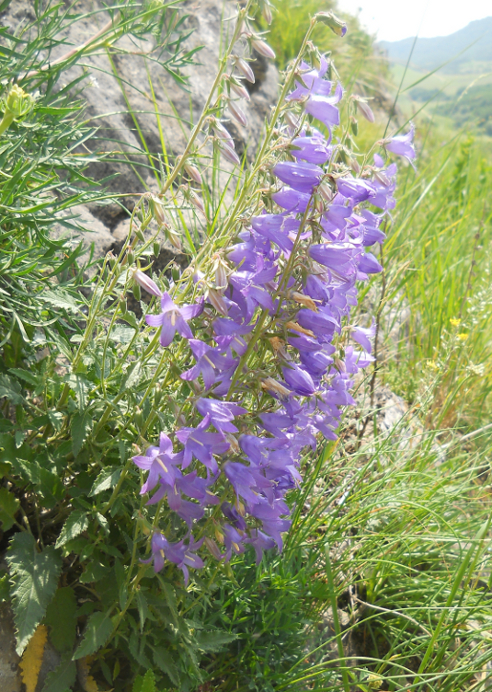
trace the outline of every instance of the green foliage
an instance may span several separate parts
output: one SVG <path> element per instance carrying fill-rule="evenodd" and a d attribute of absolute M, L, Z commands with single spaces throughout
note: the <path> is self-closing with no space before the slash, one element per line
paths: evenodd
<path fill-rule="evenodd" d="M 72 688 L 72 686 L 75 682 L 77 674 L 76 664 L 72 661 L 70 653 L 65 653 L 61 658 L 60 662 L 55 670 L 49 673 L 41 692 L 66 692 Z"/>
<path fill-rule="evenodd" d="M 77 21 L 76 4 L 67 9 L 47 3 L 35 23 L 15 36 L 1 28 L 5 50 L 0 57 L 0 77 L 34 73 L 21 81 L 26 92 L 42 91 L 33 108 L 3 133 L 0 160 L 4 174 L 0 188 L 0 475 L 0 516 L 10 572 L 0 577 L 0 600 L 12 597 L 20 652 L 40 622 L 48 625 L 50 642 L 62 656 L 59 667 L 49 675 L 42 692 L 66 692 L 76 684 L 76 662 L 93 655 L 92 674 L 119 692 L 154 692 L 158 690 L 270 691 L 362 689 L 438 689 L 442 692 L 469 689 L 490 659 L 490 604 L 486 592 L 490 502 L 486 489 L 477 484 L 490 441 L 486 436 L 465 449 L 452 425 L 473 429 L 490 414 L 490 297 L 487 291 L 491 213 L 485 201 L 492 178 L 482 141 L 452 142 L 443 147 L 431 136 L 416 174 L 402 166 L 399 203 L 388 231 L 386 289 L 378 314 L 386 325 L 399 321 L 402 304 L 411 312 L 395 348 L 389 336 L 382 343 L 378 365 L 389 362 L 382 375 L 419 406 L 418 428 L 410 445 L 403 424 L 389 435 L 357 440 L 354 453 L 331 447 L 317 460 L 305 459 L 305 488 L 293 492 L 294 523 L 282 556 L 269 555 L 257 566 L 248 552 L 230 565 L 208 565 L 185 587 L 170 563 L 156 576 L 142 560 L 148 553 L 148 537 L 162 517 L 162 509 L 139 500 L 140 475 L 131 462 L 135 439 L 142 450 L 160 429 L 169 429 L 191 396 L 188 385 L 171 384 L 172 357 L 155 355 L 155 338 L 143 329 L 145 314 L 154 306 L 141 303 L 138 314 L 119 307 L 133 283 L 126 259 L 130 252 L 146 265 L 152 256 L 152 238 L 126 243 L 115 269 L 104 262 L 92 282 L 86 281 L 79 251 L 49 236 L 61 212 L 102 195 L 83 174 L 87 159 L 73 152 L 92 135 L 79 119 L 80 104 L 73 96 L 82 82 L 59 89 L 61 72 L 82 57 L 76 53 L 41 74 L 43 50 L 66 22 Z M 202 223 L 180 197 L 173 199 L 189 253 L 201 259 L 220 221 L 226 230 L 219 240 L 225 244 L 237 219 L 225 209 L 225 195 L 234 195 L 236 205 L 255 204 L 249 173 L 219 179 L 215 152 L 201 190 L 208 218 Z M 116 39 L 125 34 L 161 36 L 162 45 L 156 55 L 180 81 L 179 69 L 193 57 L 183 50 L 183 15 L 154 3 L 121 3 L 103 40 L 116 51 Z M 375 93 L 386 68 L 355 19 L 349 19 L 350 31 L 342 46 L 324 26 L 313 37 L 322 50 L 332 50 L 346 85 L 356 81 L 359 93 Z M 295 56 L 311 15 L 335 5 L 280 0 L 270 39 L 282 68 Z M 148 153 L 155 180 L 173 183 L 163 129 L 160 154 Z M 144 200 L 140 208 L 140 224 L 150 224 L 151 213 Z"/>
<path fill-rule="evenodd" d="M 53 547 L 46 547 L 42 552 L 38 552 L 35 540 L 31 534 L 24 532 L 15 535 L 12 540 L 7 557 L 12 584 L 11 592 L 13 599 L 14 620 L 16 627 L 17 646 L 16 651 L 21 655 L 34 631 L 45 614 L 46 610 L 54 595 L 62 566 L 59 554 Z"/>

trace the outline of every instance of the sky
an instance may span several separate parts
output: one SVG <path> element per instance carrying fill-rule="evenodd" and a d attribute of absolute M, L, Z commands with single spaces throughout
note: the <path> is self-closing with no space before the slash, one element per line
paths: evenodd
<path fill-rule="evenodd" d="M 464 27 L 472 21 L 486 17 L 492 16 L 492 0 L 433 0 L 338 0 L 338 5 L 341 10 L 356 14 L 360 8 L 360 16 L 362 24 L 372 33 L 376 33 L 379 40 L 395 41 L 418 35 L 424 37 L 446 36 Z"/>

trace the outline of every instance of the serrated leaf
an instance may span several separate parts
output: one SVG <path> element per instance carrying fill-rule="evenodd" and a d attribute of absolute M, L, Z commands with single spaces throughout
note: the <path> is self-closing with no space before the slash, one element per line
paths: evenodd
<path fill-rule="evenodd" d="M 35 540 L 31 534 L 25 532 L 15 534 L 6 557 L 9 566 L 12 584 L 14 619 L 17 631 L 17 644 L 16 651 L 20 656 L 44 615 L 55 592 L 62 565 L 61 559 L 54 547 L 48 547 L 41 553 L 37 552 Z"/>
<path fill-rule="evenodd" d="M 180 679 L 178 669 L 171 659 L 169 652 L 161 649 L 154 649 L 153 653 L 153 657 L 155 665 L 166 674 L 174 685 L 179 686 L 180 684 Z"/>
<path fill-rule="evenodd" d="M 121 474 L 121 468 L 116 469 L 112 468 L 107 468 L 100 472 L 93 485 L 89 494 L 89 498 L 109 489 L 115 488 Z"/>
<path fill-rule="evenodd" d="M 77 604 L 75 594 L 72 588 L 68 587 L 58 588 L 52 601 L 48 607 L 45 618 L 45 623 L 50 627 L 50 642 L 59 653 L 71 652 L 75 643 L 77 622 L 76 618 Z"/>
<path fill-rule="evenodd" d="M 146 672 L 144 677 L 138 676 L 135 680 L 133 687 L 132 692 L 156 692 L 155 681 L 155 676 L 152 670 L 150 669 L 146 671 Z"/>
<path fill-rule="evenodd" d="M 113 630 L 113 625 L 109 613 L 104 613 L 99 611 L 91 615 L 87 623 L 84 633 L 84 638 L 73 656 L 73 660 L 77 660 L 93 654 L 107 642 Z"/>
<path fill-rule="evenodd" d="M 143 370 L 142 364 L 138 361 L 131 364 L 128 369 L 125 377 L 120 387 L 120 393 L 127 390 L 132 388 L 135 384 L 139 382 L 141 378 Z"/>
<path fill-rule="evenodd" d="M 19 664 L 22 680 L 26 688 L 25 692 L 35 692 L 42 663 L 44 651 L 47 639 L 47 628 L 43 625 L 39 625 L 30 640 L 24 652 L 21 660 Z"/>
<path fill-rule="evenodd" d="M 65 378 L 65 381 L 75 393 L 76 399 L 80 412 L 84 411 L 87 405 L 87 395 L 91 388 L 90 383 L 81 375 L 72 373 Z"/>
<path fill-rule="evenodd" d="M 205 631 L 207 630 L 196 633 L 195 640 L 199 649 L 206 652 L 215 652 L 219 651 L 226 646 L 237 639 L 237 635 L 219 630 Z"/>
<path fill-rule="evenodd" d="M 36 375 L 24 369 L 20 368 L 9 368 L 9 372 L 24 380 L 29 384 L 36 386 L 40 381 L 40 376 L 36 374 Z"/>
<path fill-rule="evenodd" d="M 70 652 L 63 655 L 57 668 L 47 676 L 42 692 L 67 692 L 72 689 L 72 687 L 75 682 L 77 670 L 76 665 L 71 659 L 71 654 Z"/>
<path fill-rule="evenodd" d="M 72 451 L 74 456 L 76 457 L 80 451 L 85 441 L 90 430 L 92 421 L 86 412 L 75 414 L 72 420 L 71 430 L 72 434 Z"/>
<path fill-rule="evenodd" d="M 2 487 L 0 490 L 0 526 L 4 532 L 9 530 L 15 522 L 15 516 L 19 508 L 20 504 L 19 500 L 6 488 Z"/>
<path fill-rule="evenodd" d="M 11 378 L 7 374 L 2 374 L 0 377 L 0 398 L 6 398 L 14 405 L 22 404 L 25 401 L 21 393 L 21 387 L 19 383 Z"/>
<path fill-rule="evenodd" d="M 75 510 L 68 517 L 56 542 L 55 547 L 59 548 L 78 536 L 88 528 L 89 524 L 89 519 L 87 513 L 82 510 Z"/>
<path fill-rule="evenodd" d="M 75 298 L 61 288 L 45 291 L 41 296 L 45 303 L 47 303 L 52 306 L 64 309 L 70 312 L 76 313 L 80 312 L 80 305 L 76 302 Z"/>

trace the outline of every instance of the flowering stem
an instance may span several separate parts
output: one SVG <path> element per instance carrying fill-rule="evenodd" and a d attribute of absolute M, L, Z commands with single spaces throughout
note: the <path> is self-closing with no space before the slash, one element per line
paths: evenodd
<path fill-rule="evenodd" d="M 243 23 L 242 19 L 247 16 L 253 2 L 253 0 L 248 0 L 246 6 L 239 11 L 235 29 L 231 40 L 224 56 L 220 61 L 219 68 L 202 110 L 199 120 L 193 129 L 184 151 L 162 188 L 159 194 L 162 198 L 171 187 L 185 163 L 192 150 L 194 142 L 201 131 L 208 115 L 209 108 L 216 89 L 220 84 L 227 65 L 227 62 L 232 52 L 233 47 L 240 35 Z"/>

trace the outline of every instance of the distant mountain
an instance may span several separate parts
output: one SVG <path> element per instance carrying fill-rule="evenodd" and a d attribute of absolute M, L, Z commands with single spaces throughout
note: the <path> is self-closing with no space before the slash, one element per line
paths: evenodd
<path fill-rule="evenodd" d="M 432 70 L 452 59 L 452 63 L 444 70 L 450 72 L 458 72 L 466 68 L 466 63 L 487 63 L 492 62 L 492 16 L 481 20 L 473 21 L 464 28 L 450 35 L 432 38 L 418 38 L 410 62 L 411 66 L 423 70 Z M 378 44 L 388 55 L 389 59 L 394 62 L 406 64 L 414 41 L 414 37 L 394 42 L 383 41 Z M 457 55 L 463 51 L 466 51 L 461 55 Z"/>

